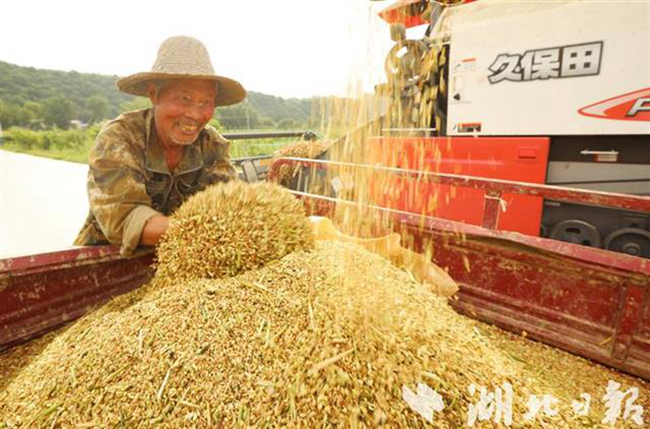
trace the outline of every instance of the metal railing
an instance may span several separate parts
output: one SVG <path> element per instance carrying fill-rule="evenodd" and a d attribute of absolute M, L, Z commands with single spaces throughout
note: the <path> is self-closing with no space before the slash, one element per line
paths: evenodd
<path fill-rule="evenodd" d="M 257 131 L 251 132 L 229 133 L 222 134 L 227 140 L 247 140 L 293 138 L 298 137 L 309 141 L 316 140 L 317 136 L 312 130 L 292 130 L 290 131 Z M 268 168 L 266 165 L 260 165 L 260 161 L 272 158 L 272 155 L 259 155 L 236 158 L 231 161 L 236 168 L 240 169 L 239 176 L 242 180 L 249 182 L 253 182 L 266 179 Z"/>
<path fill-rule="evenodd" d="M 252 132 L 230 133 L 226 133 L 222 134 L 226 139 L 231 140 L 260 139 L 273 138 L 303 137 L 306 140 L 312 140 L 316 139 L 316 134 L 310 130 L 295 130 L 291 131 L 266 131 Z"/>
<path fill-rule="evenodd" d="M 496 179 L 404 169 L 365 164 L 301 158 L 289 157 L 283 157 L 276 162 L 269 174 L 271 180 L 282 164 L 299 163 L 306 167 L 311 166 L 323 168 L 329 165 L 387 173 L 400 177 L 409 178 L 420 182 L 478 189 L 486 191 L 484 211 L 482 226 L 489 229 L 496 229 L 499 218 L 501 195 L 506 194 L 514 194 L 536 196 L 551 200 L 605 207 L 646 213 L 650 213 L 650 197 L 580 189 Z"/>

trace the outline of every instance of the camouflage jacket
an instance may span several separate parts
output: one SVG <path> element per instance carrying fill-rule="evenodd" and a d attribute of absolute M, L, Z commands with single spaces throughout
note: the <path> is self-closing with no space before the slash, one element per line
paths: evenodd
<path fill-rule="evenodd" d="M 98 135 L 90 154 L 87 186 L 90 208 L 88 216 L 74 243 L 76 245 L 104 244 L 108 243 L 120 245 L 122 255 L 128 255 L 138 246 L 146 220 L 157 214 L 169 215 L 189 196 L 214 183 L 229 181 L 237 176 L 229 156 L 229 142 L 210 126 L 204 128 L 195 142 L 185 147 L 181 161 L 171 174 L 168 168 L 153 125 L 153 109 L 146 109 L 123 114 L 106 125 Z"/>

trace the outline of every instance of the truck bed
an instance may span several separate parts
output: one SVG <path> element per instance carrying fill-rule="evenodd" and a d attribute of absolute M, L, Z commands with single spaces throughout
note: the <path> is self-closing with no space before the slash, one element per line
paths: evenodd
<path fill-rule="evenodd" d="M 650 381 L 650 260 L 583 246 L 493 229 L 498 211 L 486 205 L 484 227 L 401 212 L 391 212 L 394 228 L 420 252 L 427 243 L 435 243 L 434 262 L 447 269 L 460 286 L 460 293 L 449 303 L 459 312 L 643 378 Z M 129 258 L 121 257 L 114 246 L 97 246 L 70 249 L 59 252 L 0 260 L 0 351 L 53 329 L 75 319 L 114 296 L 134 289 L 146 283 L 152 276 L 153 251 L 144 250 Z M 631 205 L 636 209 L 650 212 L 650 198 L 593 194 L 592 199 L 601 203 Z M 303 199 L 311 214 L 332 215 L 334 205 L 343 202 L 296 192 Z M 550 193 L 556 199 L 587 198 L 575 190 L 544 189 L 543 185 L 519 184 L 523 192 Z M 513 183 L 439 175 L 437 180 L 462 181 L 467 186 L 491 182 L 493 187 L 512 188 Z"/>

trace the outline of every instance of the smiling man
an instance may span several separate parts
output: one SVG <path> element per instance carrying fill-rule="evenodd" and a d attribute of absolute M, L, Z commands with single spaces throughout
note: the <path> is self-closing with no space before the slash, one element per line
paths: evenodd
<path fill-rule="evenodd" d="M 236 173 L 229 156 L 229 143 L 212 127 L 207 124 L 213 115 L 215 107 L 238 103 L 245 98 L 246 92 L 239 82 L 215 74 L 206 48 L 200 41 L 186 36 L 176 36 L 163 41 L 151 71 L 131 75 L 115 82 L 121 91 L 134 95 L 147 96 L 151 101 L 153 108 L 125 113 L 107 124 L 98 135 L 89 160 L 88 189 L 90 212 L 74 244 L 81 245 L 113 243 L 120 246 L 122 254 L 129 254 L 139 245 L 156 245 L 170 223 L 168 217 L 186 198 L 212 184 L 236 179 Z"/>

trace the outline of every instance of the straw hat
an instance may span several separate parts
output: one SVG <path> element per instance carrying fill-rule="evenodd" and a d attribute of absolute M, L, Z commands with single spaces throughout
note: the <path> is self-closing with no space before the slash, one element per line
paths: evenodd
<path fill-rule="evenodd" d="M 216 82 L 218 87 L 217 94 L 215 100 L 215 105 L 222 106 L 238 103 L 246 97 L 246 91 L 240 83 L 232 79 L 215 74 L 206 47 L 197 39 L 186 36 L 175 36 L 169 38 L 162 43 L 158 51 L 157 57 L 151 71 L 138 73 L 119 79 L 115 84 L 120 91 L 139 96 L 147 96 L 146 89 L 148 83 L 156 80 L 185 78 L 190 79 L 204 79 Z"/>

